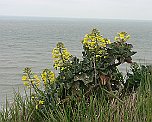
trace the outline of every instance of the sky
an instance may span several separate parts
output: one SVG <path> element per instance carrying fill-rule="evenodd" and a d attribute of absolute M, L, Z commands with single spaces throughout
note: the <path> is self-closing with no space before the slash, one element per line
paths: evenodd
<path fill-rule="evenodd" d="M 126 19 L 147 20 L 152 20 L 152 0 L 0 0 L 0 16 L 27 16 L 48 17 L 58 17 L 79 18 L 92 18 L 111 19 Z"/>

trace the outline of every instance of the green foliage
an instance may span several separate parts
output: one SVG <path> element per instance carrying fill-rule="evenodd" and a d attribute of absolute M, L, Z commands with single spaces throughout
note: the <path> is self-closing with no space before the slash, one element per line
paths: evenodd
<path fill-rule="evenodd" d="M 126 43 L 127 39 L 129 39 L 129 36 L 124 32 L 119 33 L 117 39 L 116 37 L 116 41 L 112 42 L 108 39 L 103 37 L 98 30 L 95 29 L 94 28 L 90 34 L 86 34 L 83 40 L 82 41 L 84 51 L 82 53 L 82 59 L 81 61 L 76 57 L 71 56 L 65 59 L 69 59 L 65 61 L 63 60 L 62 59 L 64 58 L 60 58 L 57 62 L 64 61 L 64 63 L 58 67 L 60 68 L 59 74 L 57 78 L 57 81 L 64 84 L 64 89 L 66 94 L 64 94 L 63 99 L 64 97 L 73 95 L 73 93 L 78 96 L 81 96 L 81 94 L 86 94 L 92 92 L 99 92 L 98 90 L 96 91 L 94 90 L 103 87 L 109 91 L 113 91 L 120 90 L 120 88 L 124 82 L 122 74 L 118 69 L 117 66 L 124 63 L 124 62 L 131 63 L 132 63 L 132 59 L 131 56 L 135 54 L 137 52 L 132 51 L 133 46 L 130 44 Z M 63 53 L 60 53 L 61 57 L 62 57 Z M 57 45 L 61 44 L 64 45 L 61 43 L 57 44 Z M 55 60 L 55 64 L 56 62 L 57 60 Z"/>
<path fill-rule="evenodd" d="M 131 70 L 131 72 L 128 72 L 127 75 L 126 82 L 124 84 L 124 92 L 126 93 L 130 93 L 137 90 L 138 89 L 140 85 L 144 87 L 140 88 L 141 89 L 144 91 L 148 90 L 146 89 L 150 89 L 152 88 L 152 84 L 151 79 L 147 79 L 147 78 L 151 78 L 152 72 L 152 66 L 148 65 L 147 66 L 141 65 L 136 64 L 138 63 L 133 63 L 130 68 Z M 146 82 L 147 83 L 146 81 L 151 81 L 148 84 L 149 88 L 145 87 L 147 86 Z"/>

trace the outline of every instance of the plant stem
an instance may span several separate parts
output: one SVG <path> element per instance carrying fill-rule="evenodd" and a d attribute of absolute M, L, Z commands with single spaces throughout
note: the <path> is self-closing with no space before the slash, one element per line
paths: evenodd
<path fill-rule="evenodd" d="M 96 63 L 96 55 L 94 55 L 94 62 L 93 60 L 94 66 L 94 72 L 95 82 L 95 86 L 97 83 L 97 76 Z"/>

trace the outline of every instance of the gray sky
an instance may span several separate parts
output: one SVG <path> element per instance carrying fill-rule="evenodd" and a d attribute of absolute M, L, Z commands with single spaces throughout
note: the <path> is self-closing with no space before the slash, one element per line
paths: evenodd
<path fill-rule="evenodd" d="M 0 15 L 19 16 L 32 16 L 53 17 L 57 17 L 84 18 L 93 18 L 114 19 L 127 19 L 152 20 L 152 0 L 0 0 Z"/>

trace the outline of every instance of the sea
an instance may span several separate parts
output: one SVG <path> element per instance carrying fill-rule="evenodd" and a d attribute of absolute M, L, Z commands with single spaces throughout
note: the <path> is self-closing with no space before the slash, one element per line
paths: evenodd
<path fill-rule="evenodd" d="M 131 39 L 127 42 L 133 44 L 134 48 L 132 50 L 138 52 L 133 56 L 133 60 L 141 64 L 152 64 L 152 21 L 148 20 L 119 20 L 97 19 L 90 19 L 68 18 L 48 18 L 42 17 L 44 18 L 38 17 L 11 17 L 1 16 L 0 19 L 0 106 L 5 104 L 6 99 L 11 102 L 12 101 L 14 92 L 20 91 L 20 92 L 24 97 L 24 90 L 23 83 L 21 79 L 22 77 L 24 67 L 31 67 L 33 72 L 40 75 L 43 69 L 49 68 L 56 72 L 53 68 L 53 61 L 51 52 L 58 42 L 63 42 L 68 49 L 72 55 L 79 57 L 81 59 L 82 50 L 83 50 L 81 42 L 85 34 L 89 33 L 93 28 L 97 28 L 101 33 L 105 37 L 113 41 L 118 32 L 124 31 L 131 35 Z M 125 72 L 129 70 L 129 66 L 127 64 L 123 64 L 120 68 L 121 72 Z"/>

